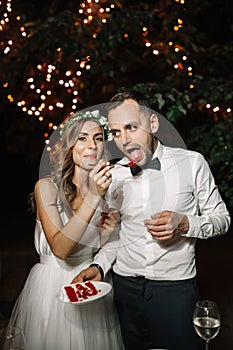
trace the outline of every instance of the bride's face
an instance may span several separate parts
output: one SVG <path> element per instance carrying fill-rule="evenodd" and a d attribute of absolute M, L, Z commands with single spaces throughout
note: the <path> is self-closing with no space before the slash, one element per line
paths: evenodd
<path fill-rule="evenodd" d="M 97 163 L 102 156 L 104 147 L 104 136 L 102 127 L 94 121 L 90 120 L 85 122 L 81 129 L 77 140 L 73 148 L 73 160 L 76 165 L 86 170 L 91 170 Z"/>

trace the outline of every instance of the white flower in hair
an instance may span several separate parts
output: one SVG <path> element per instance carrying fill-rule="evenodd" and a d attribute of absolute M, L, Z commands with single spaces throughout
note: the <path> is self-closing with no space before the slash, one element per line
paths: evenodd
<path fill-rule="evenodd" d="M 107 119 L 106 118 L 102 116 L 99 120 L 100 124 L 104 126 L 107 122 Z"/>
<path fill-rule="evenodd" d="M 99 110 L 94 110 L 96 111 L 92 111 L 91 113 L 95 118 L 96 116 L 96 118 L 100 115 Z"/>

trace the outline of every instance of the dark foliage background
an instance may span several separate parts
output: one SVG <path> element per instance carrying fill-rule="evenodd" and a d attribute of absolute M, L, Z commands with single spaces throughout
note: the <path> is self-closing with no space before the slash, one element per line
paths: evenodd
<path fill-rule="evenodd" d="M 203 153 L 209 162 L 228 208 L 233 209 L 233 154 L 232 143 L 233 137 L 232 98 L 233 94 L 232 71 L 233 42 L 232 37 L 232 3 L 228 0 L 196 0 L 183 2 L 170 0 L 158 1 L 132 1 L 128 0 L 91 2 L 70 0 L 66 2 L 58 0 L 52 2 L 33 0 L 27 3 L 17 0 L 12 2 L 12 11 L 9 15 L 10 21 L 0 33 L 1 58 L 0 63 L 1 133 L 0 138 L 3 169 L 4 191 L 12 195 L 6 197 L 6 210 L 12 207 L 12 196 L 16 202 L 21 200 L 18 194 L 23 194 L 24 207 L 26 198 L 38 176 L 40 157 L 45 145 L 45 141 L 52 132 L 53 125 L 59 125 L 67 114 L 72 111 L 73 90 L 78 91 L 76 110 L 92 105 L 106 102 L 115 92 L 128 87 L 144 92 L 147 96 L 153 108 L 167 118 L 177 129 L 183 138 L 188 148 L 197 150 Z M 52 94 L 47 96 L 46 106 L 41 113 L 42 121 L 35 115 L 30 115 L 17 105 L 22 100 L 26 101 L 28 111 L 33 105 L 37 110 L 41 103 L 41 95 L 29 87 L 28 78 L 33 77 L 35 84 L 43 91 L 51 90 Z M 66 89 L 59 82 L 61 78 L 67 79 L 67 69 L 71 72 L 72 86 Z M 49 63 L 56 67 L 50 80 L 46 79 Z M 82 21 L 88 18 L 87 8 L 91 8 L 93 18 L 86 24 Z M 0 12 L 2 19 L 8 1 L 2 1 Z M 58 109 L 55 102 L 63 100 L 64 108 Z M 74 75 L 78 68 L 81 72 L 80 76 Z M 10 53 L 3 52 L 10 45 Z M 48 109 L 49 105 L 55 106 L 52 111 Z M 158 50 L 160 54 L 153 54 L 154 50 Z M 16 15 L 20 15 L 20 21 L 16 19 Z M 178 25 L 178 30 L 174 30 L 174 25 Z M 8 45 L 10 38 L 14 44 Z M 25 29 L 26 37 L 21 36 Z M 212 107 L 206 108 L 208 102 Z M 80 68 L 82 60 L 85 64 Z M 40 63 L 42 68 L 38 69 Z"/>

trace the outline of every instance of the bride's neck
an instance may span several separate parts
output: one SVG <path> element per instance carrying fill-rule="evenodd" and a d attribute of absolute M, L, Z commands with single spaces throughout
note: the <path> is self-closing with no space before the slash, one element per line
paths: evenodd
<path fill-rule="evenodd" d="M 73 183 L 79 191 L 84 192 L 82 191 L 88 190 L 89 184 L 88 185 L 88 180 L 89 172 L 80 168 L 76 170 L 73 176 L 72 183 L 73 181 Z"/>

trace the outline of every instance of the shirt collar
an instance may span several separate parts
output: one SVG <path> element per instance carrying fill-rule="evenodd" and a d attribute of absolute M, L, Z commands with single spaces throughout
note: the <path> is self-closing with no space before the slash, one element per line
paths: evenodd
<path fill-rule="evenodd" d="M 164 148 L 163 144 L 157 139 L 157 147 L 152 157 L 152 159 L 156 158 L 156 157 L 160 160 L 162 156 Z"/>

